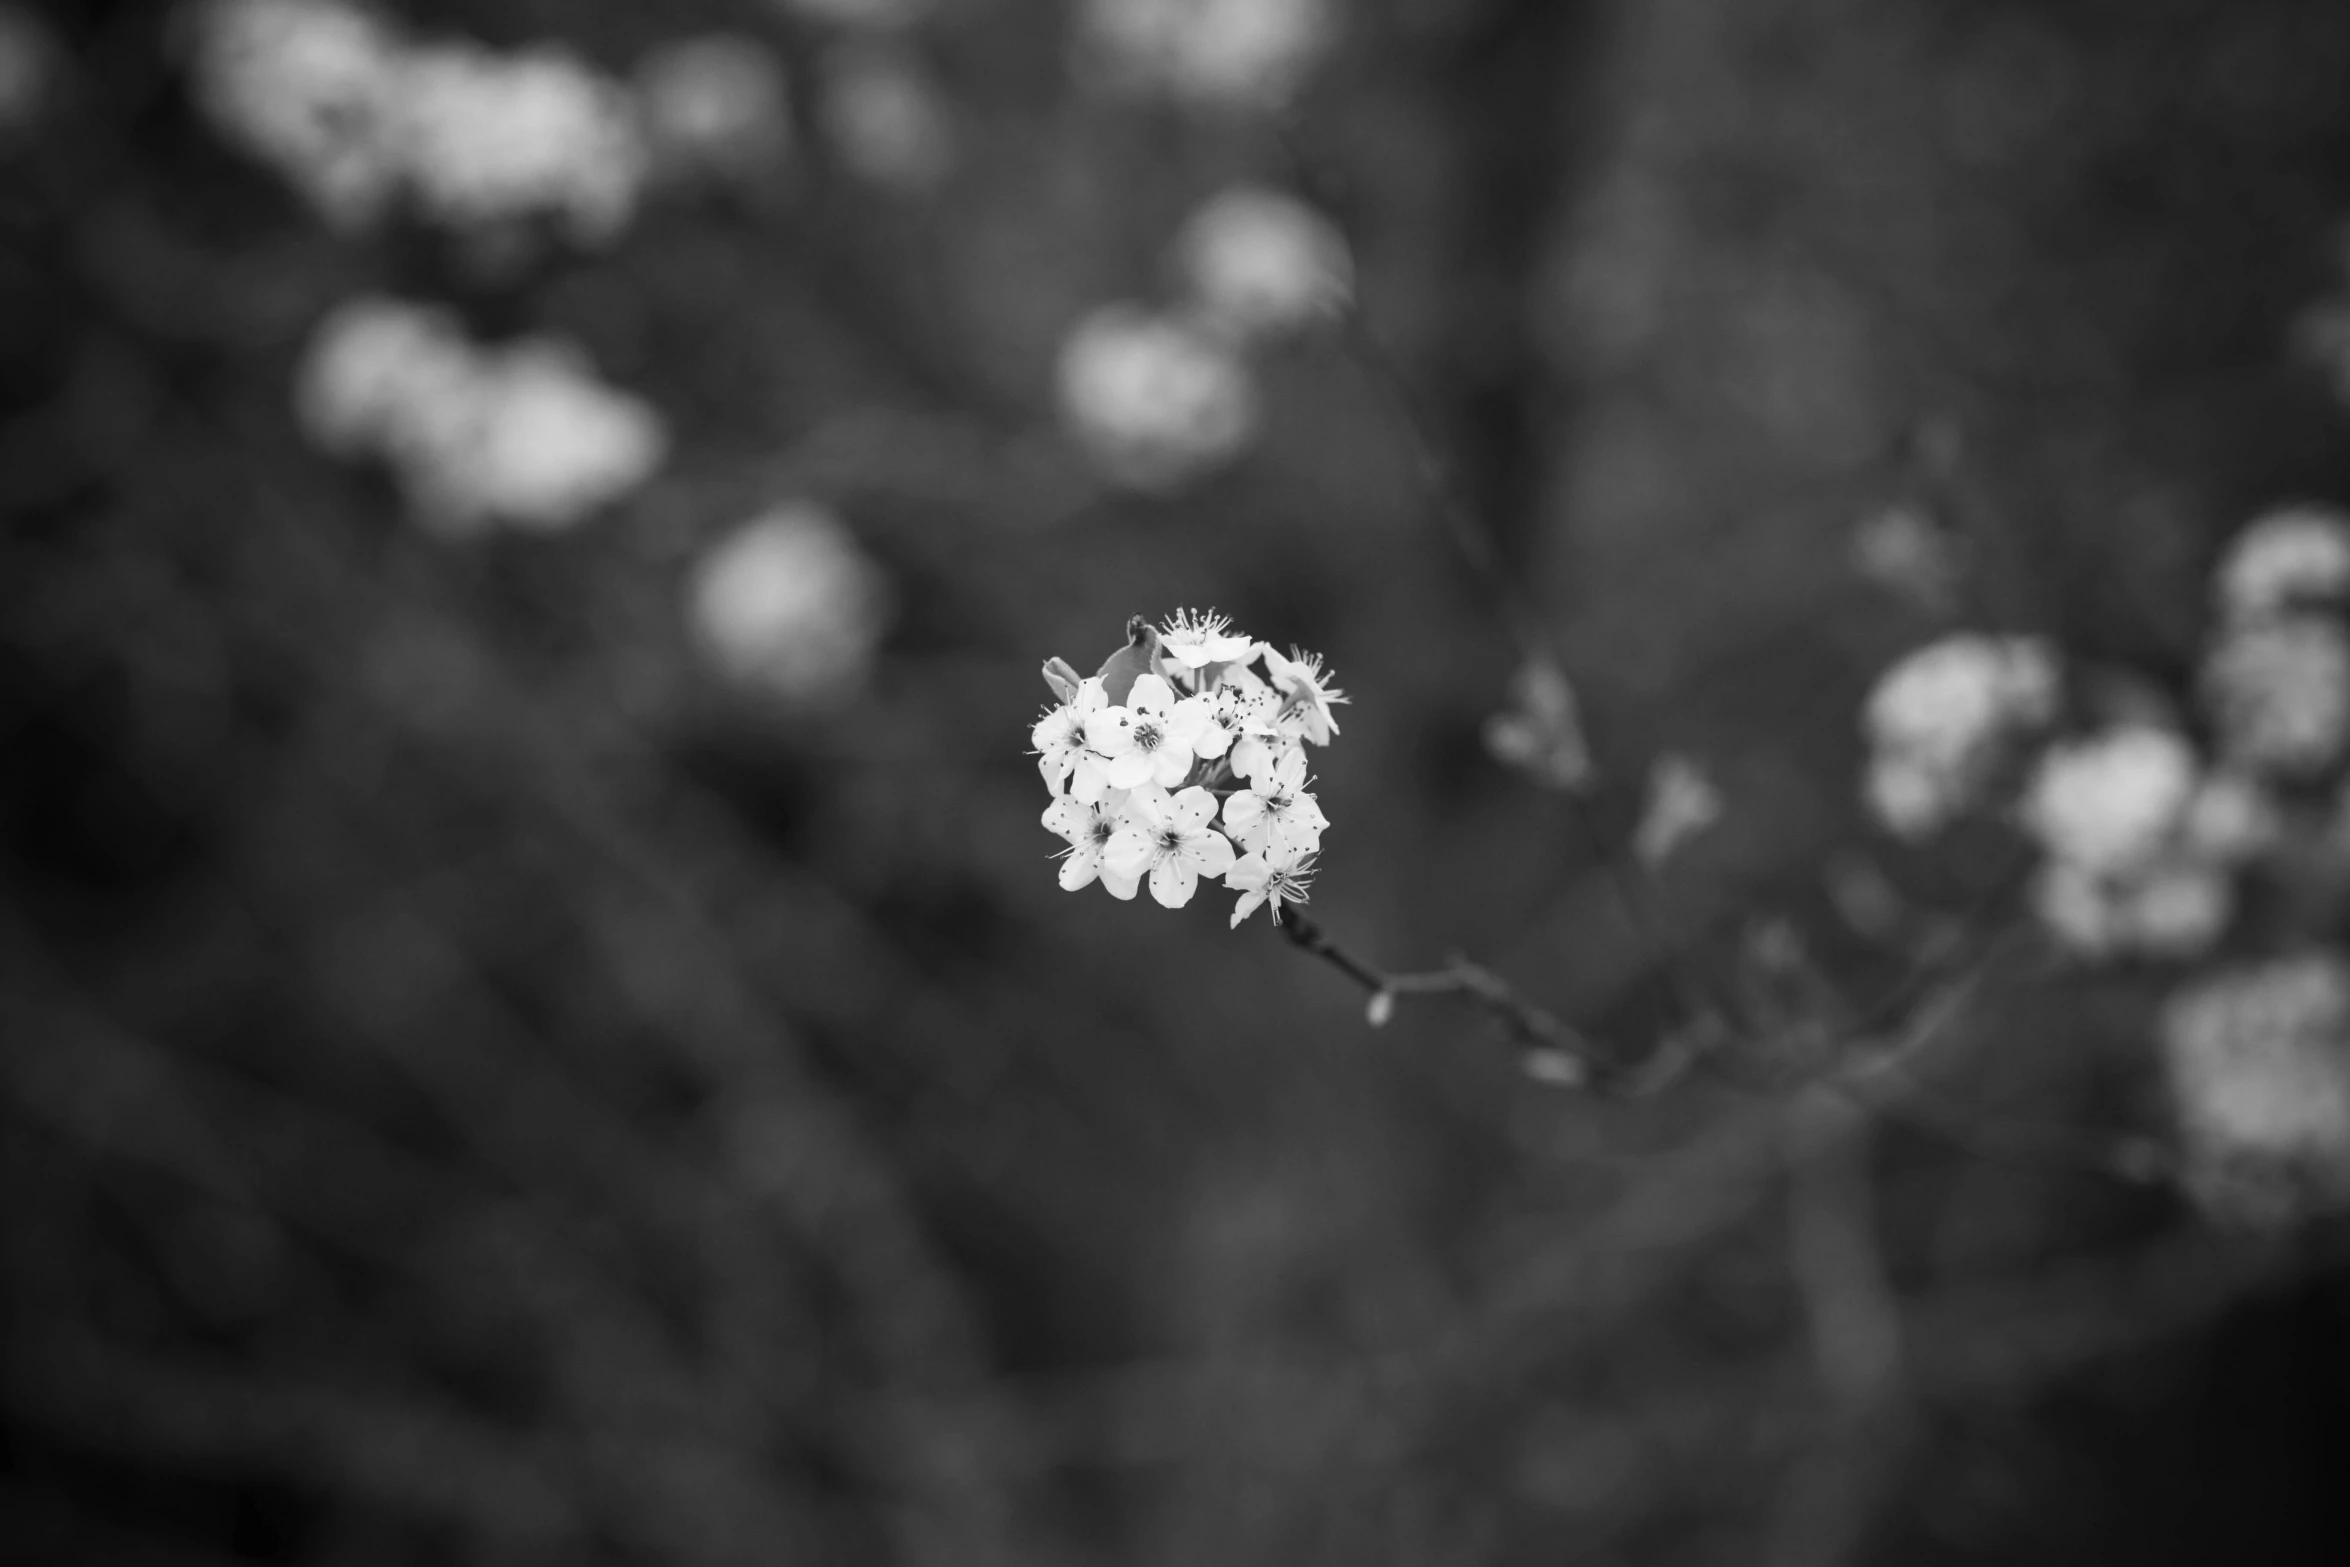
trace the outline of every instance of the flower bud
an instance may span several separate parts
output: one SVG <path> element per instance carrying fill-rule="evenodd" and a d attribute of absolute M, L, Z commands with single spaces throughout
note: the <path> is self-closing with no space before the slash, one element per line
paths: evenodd
<path fill-rule="evenodd" d="M 1042 677 L 1060 703 L 1067 704 L 1076 700 L 1082 681 L 1075 668 L 1056 655 L 1044 662 L 1041 671 Z"/>

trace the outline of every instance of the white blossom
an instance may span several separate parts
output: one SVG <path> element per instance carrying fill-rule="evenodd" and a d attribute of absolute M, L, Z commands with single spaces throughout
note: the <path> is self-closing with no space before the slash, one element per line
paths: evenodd
<path fill-rule="evenodd" d="M 1234 460 L 1255 437 L 1260 417 L 1257 390 L 1246 366 L 1212 335 L 1172 317 L 1152 314 L 1129 304 L 1100 308 L 1079 322 L 1063 344 L 1056 372 L 1062 414 L 1076 439 L 1106 478 L 1137 489 L 1170 490 Z"/>
<path fill-rule="evenodd" d="M 1290 860 L 1317 851 L 1328 820 L 1308 789 L 1303 750 L 1286 752 L 1278 764 L 1264 771 L 1224 800 L 1222 815 L 1227 830 L 1249 852 L 1269 860 Z"/>
<path fill-rule="evenodd" d="M 1259 646 L 1268 681 L 1281 702 L 1279 721 L 1312 745 L 1326 745 L 1339 730 L 1331 707 L 1349 701 L 1324 672 L 1320 657 L 1294 648 L 1286 658 L 1268 644 Z"/>
<path fill-rule="evenodd" d="M 2213 646 L 2202 669 L 2202 690 L 2224 754 L 2248 768 L 2307 773 L 2335 760 L 2350 734 L 2350 641 L 2336 622 L 2304 614 L 2229 626 Z"/>
<path fill-rule="evenodd" d="M 1920 838 L 1935 830 L 1973 802 L 2001 740 L 2052 718 L 2059 688 L 2055 653 L 2039 638 L 1960 633 L 1906 655 L 1882 675 L 1865 703 L 1863 723 L 1872 747 L 1863 795 L 1873 814 L 1899 837 Z"/>
<path fill-rule="evenodd" d="M 493 517 L 532 530 L 568 528 L 642 482 L 656 468 L 668 446 L 662 423 L 648 405 L 597 380 L 583 353 L 567 343 L 535 338 L 482 357 L 470 439 L 419 473 L 416 482 L 432 510 L 462 526 Z"/>
<path fill-rule="evenodd" d="M 470 227 L 536 215 L 559 218 L 573 238 L 587 243 L 610 238 L 631 218 L 650 160 L 626 90 L 554 45 L 503 53 L 464 41 L 414 48 L 403 63 L 394 104 L 401 165 L 425 211 L 454 227 Z"/>
<path fill-rule="evenodd" d="M 1141 800 L 1137 815 L 1111 837 L 1103 862 L 1126 876 L 1148 873 L 1154 900 L 1169 908 L 1185 906 L 1196 892 L 1199 876 L 1221 876 L 1231 869 L 1236 859 L 1227 838 L 1207 825 L 1215 816 L 1218 802 L 1205 788 L 1194 786 L 1175 794 L 1165 806 Z"/>
<path fill-rule="evenodd" d="M 1229 921 L 1235 929 L 1260 906 L 1267 907 L 1272 920 L 1278 925 L 1283 903 L 1306 903 L 1313 873 L 1313 854 L 1309 851 L 1288 855 L 1251 852 L 1236 860 L 1225 876 L 1225 887 L 1240 893 Z"/>
<path fill-rule="evenodd" d="M 768 172 L 782 160 L 791 144 L 790 92 L 774 52 L 753 38 L 733 33 L 710 33 L 675 41 L 648 52 L 635 66 L 634 87 L 638 115 L 656 157 L 668 168 L 742 178 Z"/>
<path fill-rule="evenodd" d="M 1109 787 L 1123 789 L 1149 782 L 1173 789 L 1190 773 L 1197 755 L 1196 742 L 1211 723 L 1207 704 L 1199 697 L 1178 698 L 1164 678 L 1146 673 L 1135 680 L 1124 704 L 1104 707 L 1086 716 L 1085 727 L 1089 747 L 1103 759 L 1102 772 Z"/>
<path fill-rule="evenodd" d="M 2173 996 L 2163 1013 L 2160 1035 L 2166 1075 L 2195 1190 L 2215 1209 L 2234 1218 L 2286 1218 L 2307 1207 L 2334 1207 L 2350 1200 L 2350 973 L 2335 954 L 2310 952 L 2231 970 L 2196 981 Z"/>
<path fill-rule="evenodd" d="M 1200 875 L 1226 875 L 1226 886 L 1241 894 L 1233 925 L 1258 907 L 1303 902 L 1327 819 L 1307 787 L 1303 730 L 1311 712 L 1326 720 L 1329 702 L 1343 699 L 1329 687 L 1317 657 L 1300 651 L 1285 659 L 1212 612 L 1178 611 L 1160 627 L 1139 616 L 1128 620 L 1127 640 L 1093 677 L 1081 677 L 1065 658 L 1046 658 L 1041 675 L 1056 701 L 1031 728 L 1030 739 L 1050 800 L 1041 822 L 1072 845 L 1060 872 L 1063 887 L 1073 891 L 1097 879 L 1125 899 L 1148 872 L 1156 901 L 1171 907 L 1188 903 Z M 1278 671 L 1289 696 L 1256 671 Z M 1236 858 L 1234 836 L 1251 852 Z"/>
<path fill-rule="evenodd" d="M 2190 856 L 2165 857 L 2122 874 L 2106 874 L 2065 859 L 2049 859 L 2039 868 L 2031 892 L 2034 911 L 2065 948 L 2081 958 L 2104 960 L 2135 953 L 2157 958 L 2188 959 L 2208 951 L 2224 933 L 2236 907 L 2234 884 L 2220 864 Z"/>
<path fill-rule="evenodd" d="M 660 417 L 641 400 L 600 383 L 577 348 L 557 340 L 533 337 L 495 350 L 475 345 L 448 312 L 369 295 L 347 303 L 321 320 L 296 379 L 296 401 L 304 424 L 324 448 L 344 456 L 378 455 L 389 463 L 416 511 L 435 527 L 462 532 L 496 521 L 541 530 L 566 528 L 643 482 L 666 455 L 667 439 Z"/>
<path fill-rule="evenodd" d="M 689 617 L 700 644 L 723 672 L 742 684 L 795 704 L 820 703 L 848 694 L 864 681 L 887 622 L 891 597 L 887 578 L 828 510 L 803 500 L 780 504 L 739 528 L 701 559 L 690 584 Z"/>
<path fill-rule="evenodd" d="M 225 133 L 280 170 L 329 221 L 345 228 L 368 223 L 403 189 L 436 221 L 468 229 L 541 216 L 558 220 L 574 240 L 609 239 L 632 215 L 648 161 L 633 105 L 624 89 L 565 50 L 548 44 L 504 52 L 465 40 L 415 44 L 370 10 L 338 0 L 206 0 L 196 15 L 193 62 L 197 99 Z"/>
<path fill-rule="evenodd" d="M 2259 517 L 2232 540 L 2215 573 L 2215 593 L 2224 616 L 2234 619 L 2260 619 L 2313 600 L 2338 600 L 2350 593 L 2350 517 L 2330 506 L 2296 505 L 2279 508 Z"/>
<path fill-rule="evenodd" d="M 1637 860 L 1652 869 L 1664 862 L 1680 844 L 1719 821 L 1723 808 L 1722 796 L 1700 765 L 1685 756 L 1670 753 L 1658 757 L 1651 768 L 1644 811 L 1632 842 Z"/>
<path fill-rule="evenodd" d="M 1231 632 L 1229 618 L 1212 612 L 1178 611 L 1159 627 L 1160 645 L 1165 655 L 1195 674 L 1209 664 L 1235 663 L 1251 656 L 1254 645 L 1250 639 Z"/>
<path fill-rule="evenodd" d="M 371 10 L 333 0 L 208 0 L 195 15 L 193 38 L 194 89 L 198 103 L 227 134 L 279 170 L 330 221 L 347 227 L 375 217 L 401 179 L 401 156 L 391 128 L 402 58 L 402 42 Z"/>
<path fill-rule="evenodd" d="M 2123 871 L 2149 861 L 2163 848 L 2195 794 L 2198 767 L 2188 743 L 2170 730 L 2144 724 L 2126 724 L 2083 739 L 2050 746 L 2029 781 L 2021 805 L 2021 821 L 2053 856 L 2102 874 Z"/>
<path fill-rule="evenodd" d="M 1087 719 L 1110 705 L 1101 679 L 1091 676 L 1080 683 L 1073 699 L 1049 711 L 1032 729 L 1032 743 L 1039 756 L 1039 767 L 1048 787 L 1058 793 L 1089 751 L 1086 730 Z"/>
<path fill-rule="evenodd" d="M 1067 838 L 1070 846 L 1062 857 L 1059 885 L 1066 891 L 1078 891 L 1098 878 L 1106 890 L 1122 901 L 1132 900 L 1139 886 L 1139 874 L 1129 874 L 1107 862 L 1106 855 L 1119 830 L 1130 823 L 1127 791 L 1115 791 L 1090 803 L 1067 796 L 1058 796 L 1044 814 L 1043 825 Z"/>
<path fill-rule="evenodd" d="M 1344 309 L 1351 297 L 1353 266 L 1345 239 L 1328 219 L 1293 197 L 1268 187 L 1241 185 L 1219 192 L 1188 219 L 1174 246 L 1175 264 L 1197 316 L 1234 341 L 1250 342 L 1295 331 Z"/>
<path fill-rule="evenodd" d="M 1276 107 L 1295 91 L 1329 40 L 1333 22 L 1326 0 L 1082 0 L 1079 41 L 1087 62 L 1113 85 L 1124 89 L 1161 92 L 1206 107 L 1229 110 Z"/>

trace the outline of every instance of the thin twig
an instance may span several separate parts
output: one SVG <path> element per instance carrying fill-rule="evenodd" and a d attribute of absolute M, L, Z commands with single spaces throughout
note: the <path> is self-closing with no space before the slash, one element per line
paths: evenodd
<path fill-rule="evenodd" d="M 1372 996 L 1374 1010 L 1400 996 L 1458 995 L 1496 1020 L 1523 1051 L 1522 1064 L 1529 1076 L 1562 1087 L 1605 1087 L 1617 1093 L 1643 1094 L 1664 1086 L 1648 1070 L 1627 1077 L 1612 1057 L 1588 1036 L 1520 994 L 1504 977 L 1457 954 L 1443 968 L 1429 971 L 1390 973 L 1347 950 L 1316 922 L 1292 907 L 1285 911 L 1278 928 L 1291 945 L 1330 964 Z"/>

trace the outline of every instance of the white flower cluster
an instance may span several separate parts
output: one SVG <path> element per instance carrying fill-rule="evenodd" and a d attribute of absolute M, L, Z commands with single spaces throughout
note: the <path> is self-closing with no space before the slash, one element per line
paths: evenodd
<path fill-rule="evenodd" d="M 2202 688 L 2220 750 L 2230 760 L 2255 772 L 2307 776 L 2337 761 L 2350 737 L 2350 643 L 2337 612 L 2350 589 L 2350 518 L 2324 508 L 2297 505 L 2270 513 L 2240 533 L 2219 565 L 2214 584 L 2220 618 L 2202 670 Z"/>
<path fill-rule="evenodd" d="M 1326 0 L 1084 0 L 1079 22 L 1080 58 L 1115 89 L 1159 93 L 1205 108 L 1225 111 L 1276 108 L 1294 93 L 1330 40 L 1334 22 Z"/>
<path fill-rule="evenodd" d="M 1241 184 L 1214 195 L 1188 219 L 1169 250 L 1179 296 L 1165 309 L 1125 303 L 1102 307 L 1080 320 L 1064 343 L 1058 365 L 1058 392 L 1065 421 L 1096 465 L 1111 481 L 1138 489 L 1167 490 L 1222 467 L 1243 452 L 1258 432 L 1262 405 L 1247 354 L 1341 311 L 1351 300 L 1354 267 L 1345 240 L 1329 220 L 1294 198 L 1267 188 Z"/>
<path fill-rule="evenodd" d="M 2006 742 L 2053 719 L 2060 689 L 2055 651 L 2039 638 L 1960 632 L 1921 648 L 1890 667 L 1880 678 L 1864 706 L 1864 724 L 1871 746 L 1863 796 L 1876 818 L 1895 835 L 1916 841 L 1941 828 L 1977 800 Z"/>
<path fill-rule="evenodd" d="M 1278 921 L 1282 903 L 1304 901 L 1327 821 L 1308 786 L 1305 745 L 1324 745 L 1338 732 L 1331 706 L 1344 701 L 1312 654 L 1286 656 L 1233 630 L 1222 615 L 1179 612 L 1160 627 L 1138 618 L 1129 623 L 1129 645 L 1112 654 L 1096 676 L 1081 678 L 1059 658 L 1045 665 L 1045 678 L 1060 700 L 1031 730 L 1041 773 L 1053 798 L 1042 823 L 1068 840 L 1059 883 L 1074 892 L 1098 879 L 1116 898 L 1132 899 L 1146 874 L 1155 900 L 1171 909 L 1189 903 L 1202 876 L 1218 877 L 1241 894 L 1230 920 L 1234 927 L 1261 905 Z"/>
<path fill-rule="evenodd" d="M 2049 747 L 2025 787 L 2019 819 L 2047 853 L 2034 887 L 2035 909 L 2065 945 L 2084 956 L 2102 957 L 2134 952 L 2166 957 L 2192 957 L 2221 936 L 2235 907 L 2233 870 L 2267 843 L 2276 826 L 2266 795 L 2238 774 L 2203 772 L 2189 743 L 2170 729 L 2139 721 Z"/>
<path fill-rule="evenodd" d="M 389 464 L 419 516 L 444 531 L 473 532 L 494 521 L 543 532 L 570 526 L 648 478 L 667 452 L 663 422 L 647 404 L 598 380 L 578 349 L 556 339 L 532 338 L 496 350 L 477 346 L 447 311 L 369 296 L 338 307 L 317 326 L 297 380 L 298 413 L 315 440 L 336 455 L 378 457 Z"/>
<path fill-rule="evenodd" d="M 280 170 L 329 221 L 345 226 L 365 225 L 403 189 L 434 219 L 460 228 L 541 215 L 558 220 L 576 241 L 594 242 L 615 234 L 632 216 L 649 161 L 634 107 L 625 89 L 563 50 L 548 45 L 505 53 L 468 42 L 415 44 L 367 8 L 335 0 L 201 0 L 193 31 L 195 89 L 199 101 L 224 131 Z"/>
<path fill-rule="evenodd" d="M 817 705 L 848 695 L 863 681 L 889 616 L 891 596 L 888 580 L 829 511 L 805 501 L 780 504 L 742 526 L 703 557 L 692 574 L 688 617 L 701 647 L 722 672 L 740 684 L 798 708 Z"/>
<path fill-rule="evenodd" d="M 2189 1185 L 2215 1211 L 2241 1220 L 2273 1222 L 2350 1202 L 2350 971 L 2334 954 L 2303 953 L 2202 977 L 2174 995 L 2164 1010 L 2159 1038 L 2175 1113 L 2187 1154 Z"/>

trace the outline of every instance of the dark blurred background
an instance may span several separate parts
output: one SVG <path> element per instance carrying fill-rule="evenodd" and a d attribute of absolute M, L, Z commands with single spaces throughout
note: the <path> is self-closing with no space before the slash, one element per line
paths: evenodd
<path fill-rule="evenodd" d="M 2350 495 L 2345 416 L 2306 324 L 2348 283 L 2350 8 L 2298 0 L 1359 0 L 1186 3 L 413 0 L 375 14 L 411 44 L 468 39 L 500 59 L 555 43 L 671 138 L 543 177 L 621 180 L 623 215 L 568 223 L 563 199 L 485 217 L 417 174 L 371 176 L 333 85 L 349 51 L 246 72 L 287 16 L 194 4 L 12 4 L 0 11 L 0 1158 L 0 1557 L 28 1562 L 1939 1563 L 2349 1559 L 2350 1292 L 2327 1224 L 2253 1235 L 2210 1223 L 2167 1186 L 1867 1109 L 1777 1072 L 1698 1072 L 1632 1103 L 1532 1083 L 1475 1015 L 1430 1002 L 1370 1030 L 1359 991 L 1206 895 L 1180 912 L 1057 889 L 1029 740 L 1048 654 L 1091 670 L 1136 615 L 1214 603 L 1257 637 L 1321 649 L 1353 701 L 1316 768 L 1330 821 L 1314 913 L 1348 945 L 1402 968 L 1465 949 L 1563 1016 L 1639 1048 L 1683 1023 L 1691 989 L 1832 1026 L 1871 1011 L 1900 977 L 1851 920 L 1852 887 L 1931 908 L 2007 908 L 1996 854 L 1892 852 L 1860 818 L 1858 704 L 1891 657 L 1953 624 L 2028 629 L 2163 688 L 2188 681 L 2220 541 L 2273 497 Z M 1254 421 L 1174 469 L 1120 469 L 1070 406 L 1068 343 L 1102 306 L 1170 299 L 1169 245 L 1203 200 L 1238 182 L 1300 195 L 1346 236 L 1363 316 L 1580 694 L 1596 782 L 1573 798 L 1502 764 L 1480 738 L 1522 658 L 1439 518 L 1391 380 L 1335 322 L 1249 349 Z M 436 445 L 330 437 L 305 382 L 335 311 L 365 298 L 428 306 L 452 342 L 551 344 L 629 402 L 646 460 L 585 503 L 514 515 L 422 494 Z M 1956 1118 L 2159 1138 L 2147 1023 L 2159 974 L 2027 972 L 2002 982 L 1937 1067 Z M 1625 848 L 1665 754 L 1719 789 L 1721 816 L 1628 894 Z M 1964 571 L 1920 584 L 1852 542 L 1889 513 L 1928 517 Z M 775 546 L 747 568 L 727 543 L 758 518 Z"/>

